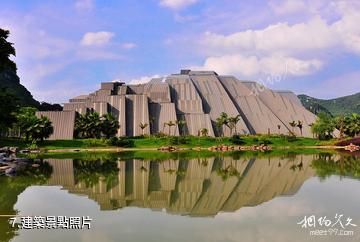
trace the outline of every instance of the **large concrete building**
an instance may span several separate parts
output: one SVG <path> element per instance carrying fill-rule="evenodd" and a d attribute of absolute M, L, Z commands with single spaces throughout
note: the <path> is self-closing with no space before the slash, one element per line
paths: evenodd
<path fill-rule="evenodd" d="M 237 132 L 241 134 L 286 134 L 290 132 L 309 137 L 311 134 L 309 125 L 315 121 L 316 116 L 304 108 L 295 94 L 288 91 L 274 91 L 261 86 L 255 82 L 241 81 L 232 76 L 222 76 L 212 71 L 199 71 L 183 70 L 178 74 L 173 74 L 164 78 L 154 78 L 147 84 L 129 85 L 122 82 L 109 82 L 101 83 L 101 88 L 93 93 L 74 97 L 64 104 L 64 112 L 42 112 L 37 114 L 48 116 L 54 125 L 54 133 L 49 139 L 72 139 L 76 114 L 83 114 L 89 111 L 94 111 L 102 115 L 108 113 L 113 114 L 119 122 L 118 136 L 137 136 L 142 134 L 139 123 L 148 123 L 148 127 L 143 131 L 147 134 L 153 134 L 161 132 L 170 133 L 174 135 L 184 134 L 191 135 L 198 135 L 201 129 L 207 128 L 209 136 L 218 136 L 222 133 L 227 136 L 231 134 L 231 130 L 224 126 L 222 131 L 216 124 L 216 120 L 223 111 L 231 116 L 241 115 L 241 119 L 236 126 Z M 185 125 L 168 127 L 164 124 L 172 120 L 176 124 L 176 120 L 185 120 Z M 291 127 L 289 123 L 293 121 L 303 123 L 302 134 L 298 128 Z"/>

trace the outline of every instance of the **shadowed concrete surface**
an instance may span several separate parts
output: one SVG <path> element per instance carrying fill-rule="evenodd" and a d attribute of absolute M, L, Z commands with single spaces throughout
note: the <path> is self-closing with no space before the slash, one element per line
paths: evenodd
<path fill-rule="evenodd" d="M 117 136 L 137 136 L 143 133 L 140 127 L 140 123 L 149 124 L 144 130 L 144 134 L 155 134 L 161 132 L 167 133 L 166 123 L 172 122 L 176 124 L 180 120 L 186 121 L 181 128 L 178 124 L 171 128 L 171 135 L 198 135 L 202 129 L 208 129 L 208 136 L 218 136 L 222 133 L 216 125 L 216 119 L 224 112 L 230 117 L 240 115 L 241 119 L 236 125 L 236 129 L 239 134 L 287 134 L 291 131 L 299 136 L 311 137 L 310 125 L 317 117 L 305 109 L 295 94 L 289 91 L 274 91 L 250 81 L 241 81 L 232 76 L 219 76 L 215 71 L 199 71 L 183 70 L 178 74 L 173 74 L 164 78 L 154 78 L 147 84 L 127 85 L 123 82 L 107 82 L 101 83 L 101 89 L 87 95 L 81 95 L 70 99 L 68 103 L 64 103 L 64 112 L 39 112 L 38 115 L 48 116 L 54 125 L 54 133 L 49 139 L 73 139 L 74 120 L 71 115 L 77 113 L 83 114 L 87 112 L 94 111 L 102 115 L 109 113 L 113 114 L 120 124 Z M 291 127 L 289 123 L 294 121 L 303 123 L 302 135 L 298 128 Z M 230 137 L 232 131 L 224 125 L 223 134 Z"/>

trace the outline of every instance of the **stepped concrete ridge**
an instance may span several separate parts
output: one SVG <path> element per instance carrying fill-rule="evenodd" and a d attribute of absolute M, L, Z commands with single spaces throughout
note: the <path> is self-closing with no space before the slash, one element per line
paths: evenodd
<path fill-rule="evenodd" d="M 223 111 L 230 116 L 240 115 L 241 119 L 236 126 L 237 132 L 241 134 L 288 134 L 292 132 L 299 136 L 311 137 L 310 125 L 315 121 L 316 116 L 304 108 L 295 94 L 289 91 L 276 91 L 263 87 L 259 88 L 259 83 L 248 81 L 241 81 L 233 76 L 222 76 L 213 71 L 201 71 L 181 70 L 180 74 L 173 74 L 164 78 L 155 78 L 145 84 L 126 84 L 122 82 L 107 82 L 101 83 L 101 89 L 87 95 L 81 95 L 73 98 L 64 104 L 64 111 L 54 112 L 37 112 L 38 116 L 46 116 L 53 122 L 54 132 L 49 139 L 73 139 L 75 119 L 77 114 L 83 114 L 90 111 L 95 111 L 102 115 L 108 113 L 113 114 L 119 122 L 118 136 L 138 136 L 143 133 L 138 124 L 143 123 L 151 124 L 144 130 L 146 134 L 155 134 L 164 131 L 164 123 L 171 121 L 183 120 L 187 123 L 180 131 L 178 125 L 173 130 L 172 135 L 198 135 L 201 129 L 207 128 L 209 136 L 218 136 L 222 133 L 216 125 L 216 120 Z M 297 127 L 293 128 L 288 124 L 293 121 L 303 123 L 302 135 Z M 230 128 L 224 127 L 223 134 L 227 136 L 231 135 Z"/>

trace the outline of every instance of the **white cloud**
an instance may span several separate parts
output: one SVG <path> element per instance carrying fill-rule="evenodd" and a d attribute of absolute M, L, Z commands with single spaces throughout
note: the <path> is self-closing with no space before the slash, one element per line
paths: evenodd
<path fill-rule="evenodd" d="M 311 74 L 322 68 L 323 64 L 320 60 L 314 59 L 305 60 L 277 55 L 260 57 L 254 55 L 248 56 L 244 56 L 240 54 L 236 54 L 234 55 L 226 55 L 218 57 L 210 57 L 206 59 L 203 66 L 199 67 L 194 67 L 191 69 L 214 70 L 223 74 L 239 75 L 239 77 L 244 76 L 248 78 L 255 78 L 264 75 L 301 76 Z"/>
<path fill-rule="evenodd" d="M 120 46 L 122 46 L 122 48 L 127 49 L 132 49 L 137 47 L 138 46 L 134 43 L 128 42 L 130 43 L 124 43 Z"/>
<path fill-rule="evenodd" d="M 85 33 L 81 41 L 81 44 L 84 46 L 102 46 L 110 42 L 114 35 L 114 33 L 105 31 L 101 31 L 99 32 L 89 32 Z"/>
<path fill-rule="evenodd" d="M 332 59 L 338 54 L 347 54 L 347 53 L 360 55 L 360 28 L 357 26 L 360 21 L 360 12 L 356 8 L 352 8 L 345 4 L 340 4 L 337 8 L 341 14 L 340 18 L 333 22 L 329 22 L 317 16 L 305 22 L 296 24 L 280 23 L 270 25 L 262 29 L 254 30 L 248 30 L 232 33 L 228 35 L 206 32 L 199 41 L 200 49 L 206 56 L 204 63 L 200 68 L 214 70 L 220 73 L 233 74 L 249 77 L 256 78 L 263 74 L 300 76 L 312 74 L 321 69 L 329 61 L 323 53 L 332 52 Z"/>
<path fill-rule="evenodd" d="M 162 76 L 158 75 L 154 75 L 152 76 L 144 76 L 139 78 L 133 79 L 128 83 L 131 84 L 141 84 L 148 83 L 151 79 L 155 78 L 159 78 Z"/>
<path fill-rule="evenodd" d="M 305 3 L 301 0 L 286 0 L 281 2 L 277 1 L 271 1 L 269 4 L 269 5 L 275 13 L 279 15 L 290 14 L 302 11 L 306 9 L 306 7 Z"/>
<path fill-rule="evenodd" d="M 75 3 L 75 8 L 80 11 L 89 11 L 93 9 L 94 8 L 94 4 L 93 0 L 77 0 Z"/>
<path fill-rule="evenodd" d="M 174 10 L 179 10 L 194 4 L 198 2 L 200 0 L 160 0 L 160 5 Z"/>
<path fill-rule="evenodd" d="M 213 51 L 225 53 L 232 53 L 235 51 L 245 51 L 278 52 L 287 54 L 302 53 L 305 51 L 319 51 L 332 48 L 341 48 L 351 52 L 355 52 L 360 54 L 360 28 L 357 26 L 360 21 L 360 12 L 354 11 L 348 11 L 337 21 L 331 24 L 317 16 L 306 22 L 290 25 L 287 23 L 279 23 L 271 25 L 263 29 L 257 30 L 249 30 L 233 33 L 228 35 L 224 35 L 208 32 L 206 32 L 202 40 L 206 47 Z"/>

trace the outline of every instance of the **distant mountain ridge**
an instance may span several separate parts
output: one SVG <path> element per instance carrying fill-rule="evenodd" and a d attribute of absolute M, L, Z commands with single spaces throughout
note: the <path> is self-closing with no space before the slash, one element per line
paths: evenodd
<path fill-rule="evenodd" d="M 327 100 L 319 99 L 306 95 L 302 94 L 298 96 L 304 107 L 313 113 L 316 114 L 323 112 L 330 114 L 334 116 L 344 114 L 356 113 L 360 114 L 360 92 L 352 95 Z"/>

